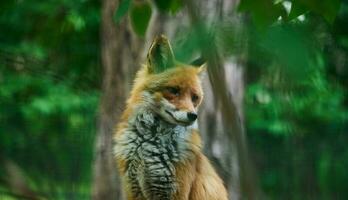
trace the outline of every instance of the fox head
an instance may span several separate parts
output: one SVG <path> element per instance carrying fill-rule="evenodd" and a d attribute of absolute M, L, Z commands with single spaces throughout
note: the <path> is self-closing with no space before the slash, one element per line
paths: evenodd
<path fill-rule="evenodd" d="M 176 61 L 169 42 L 167 38 L 163 36 L 159 36 L 153 42 L 148 52 L 147 58 L 147 62 L 137 74 L 132 92 L 131 93 L 131 98 L 128 102 L 128 106 L 142 107 L 143 106 L 149 108 L 164 120 L 170 123 L 184 126 L 188 126 L 194 123 L 197 118 L 197 109 L 201 102 L 203 97 L 203 93 L 199 74 L 201 73 L 204 68 L 203 66 L 196 67 L 196 66 L 180 63 Z"/>

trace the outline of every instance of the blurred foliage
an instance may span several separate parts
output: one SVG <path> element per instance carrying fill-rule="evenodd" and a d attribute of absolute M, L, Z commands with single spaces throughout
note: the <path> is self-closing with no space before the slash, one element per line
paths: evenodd
<path fill-rule="evenodd" d="M 348 179 L 347 174 L 343 169 L 348 167 L 348 150 L 343 142 L 348 140 L 348 82 L 347 47 L 343 41 L 348 37 L 347 21 L 348 7 L 348 2 L 332 1 L 260 1 L 258 6 L 251 1 L 241 0 L 240 10 L 249 13 L 251 17 L 247 27 L 248 36 L 247 83 L 245 100 L 246 126 L 251 146 L 261 179 L 262 189 L 270 199 L 281 199 L 285 196 L 289 199 L 348 199 L 345 183 Z M 269 14 L 263 14 L 260 9 L 262 6 L 268 10 Z"/>
<path fill-rule="evenodd" d="M 0 22 L 1 26 L 0 37 L 0 158 L 5 159 L 10 159 L 23 169 L 32 187 L 51 199 L 85 199 L 89 198 L 91 167 L 96 120 L 96 109 L 98 104 L 101 73 L 99 46 L 100 1 L 80 1 L 58 0 L 38 1 L 34 0 L 16 1 L 0 1 Z M 3 167 L 0 166 L 0 180 L 6 180 Z M 4 186 L 0 183 L 0 199 Z"/>
<path fill-rule="evenodd" d="M 144 37 L 146 33 L 152 14 L 152 9 L 158 9 L 160 13 L 174 14 L 181 10 L 183 6 L 182 0 L 153 0 L 153 2 L 145 0 L 121 0 L 119 5 L 114 14 L 113 18 L 116 24 L 120 22 L 122 18 L 127 16 L 127 13 L 130 18 L 131 23 L 133 31 L 140 37 Z M 155 8 L 150 5 L 154 4 Z"/>
<path fill-rule="evenodd" d="M 135 33 L 142 37 L 144 37 L 145 36 L 148 25 L 151 18 L 152 11 L 151 6 L 147 1 L 139 1 L 141 2 L 134 1 L 131 6 L 130 13 L 130 17 L 132 26 Z"/>
<path fill-rule="evenodd" d="M 238 10 L 242 23 L 233 23 L 233 20 L 219 21 L 209 28 L 218 40 L 218 46 L 226 60 L 232 57 L 243 60 L 245 67 L 246 78 L 245 97 L 245 117 L 247 134 L 263 190 L 268 199 L 348 199 L 348 193 L 346 189 L 348 160 L 348 150 L 345 143 L 348 139 L 348 2 L 336 0 L 294 0 L 290 1 L 276 0 L 241 0 Z M 100 0 L 49 0 L 45 1 L 27 0 L 7 1 L 0 3 L 0 111 L 0 157 L 12 160 L 24 170 L 34 188 L 53 199 L 88 199 L 90 182 L 97 109 L 101 79 L 99 36 L 100 16 Z M 129 16 L 133 29 L 140 37 L 144 36 L 154 9 L 171 16 L 184 10 L 183 1 L 179 0 L 161 1 L 122 0 L 113 17 L 116 25 Z M 173 48 L 180 61 L 188 62 L 197 55 L 199 44 L 207 42 L 191 27 L 182 27 L 176 36 Z M 4 179 L 4 174 L 0 173 L 0 180 Z M 0 181 L 0 196 L 3 187 Z"/>

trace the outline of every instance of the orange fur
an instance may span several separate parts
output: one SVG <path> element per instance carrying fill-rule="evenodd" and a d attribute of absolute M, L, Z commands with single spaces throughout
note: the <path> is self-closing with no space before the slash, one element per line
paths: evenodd
<path fill-rule="evenodd" d="M 179 86 L 184 89 L 180 95 L 174 97 L 165 92 L 155 92 L 156 98 L 160 99 L 164 97 L 179 109 L 190 111 L 195 110 L 201 102 L 203 94 L 198 74 L 200 73 L 201 69 L 187 65 L 176 63 L 176 67 L 157 74 L 151 73 L 149 66 L 145 65 L 142 68 L 137 74 L 132 91 L 126 105 L 126 108 L 121 118 L 121 122 L 118 124 L 115 136 L 116 140 L 123 135 L 127 127 L 129 119 L 135 108 L 142 100 L 141 94 L 143 91 L 170 86 Z M 192 146 L 193 156 L 175 166 L 175 179 L 178 184 L 178 188 L 176 192 L 173 196 L 172 200 L 228 200 L 227 193 L 222 181 L 217 174 L 208 160 L 201 151 L 201 139 L 198 131 L 194 130 L 189 139 Z M 126 172 L 126 161 L 121 158 L 116 159 L 121 176 L 124 176 Z M 149 199 L 135 199 L 131 193 L 127 182 L 123 180 L 123 186 L 128 200 L 151 200 Z M 199 97 L 196 103 L 192 102 L 191 95 L 196 93 Z"/>

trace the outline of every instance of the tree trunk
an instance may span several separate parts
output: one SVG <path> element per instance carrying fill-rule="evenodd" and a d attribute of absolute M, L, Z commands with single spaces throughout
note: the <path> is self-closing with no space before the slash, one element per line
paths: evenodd
<path fill-rule="evenodd" d="M 209 82 L 205 82 L 206 94 L 205 104 L 203 106 L 201 129 L 203 135 L 206 142 L 205 150 L 215 166 L 224 180 L 228 190 L 230 199 L 260 199 L 260 192 L 256 182 L 258 182 L 249 159 L 246 137 L 244 132 L 243 121 L 243 94 L 244 90 L 243 71 L 241 66 L 240 58 L 226 59 L 220 51 L 219 47 L 216 43 L 218 38 L 208 38 L 207 24 L 202 25 L 201 22 L 213 21 L 204 13 L 209 13 L 205 8 L 209 5 L 207 1 L 201 6 L 196 5 L 196 1 L 188 0 L 186 3 L 191 20 L 193 25 L 196 25 L 196 31 L 201 37 L 205 37 L 202 41 L 210 41 L 200 46 L 204 58 L 207 59 L 208 68 Z M 218 19 L 218 24 L 226 20 L 237 29 L 242 23 L 241 18 L 231 11 L 238 3 L 238 1 L 216 0 L 214 9 L 217 12 L 214 17 Z M 235 36 L 241 38 L 240 34 Z M 241 52 L 246 50 L 239 49 Z"/>
<path fill-rule="evenodd" d="M 112 137 L 115 126 L 123 109 L 127 94 L 130 89 L 131 82 L 139 64 L 139 59 L 142 55 L 143 41 L 134 35 L 130 28 L 127 16 L 117 25 L 113 20 L 113 15 L 121 0 L 103 0 L 102 5 L 100 38 L 101 40 L 101 60 L 104 71 L 103 76 L 102 92 L 100 100 L 97 133 L 96 138 L 93 185 L 92 186 L 92 199 L 97 200 L 109 200 L 122 199 L 122 191 L 120 187 L 120 181 L 117 175 L 117 171 L 112 153 Z"/>

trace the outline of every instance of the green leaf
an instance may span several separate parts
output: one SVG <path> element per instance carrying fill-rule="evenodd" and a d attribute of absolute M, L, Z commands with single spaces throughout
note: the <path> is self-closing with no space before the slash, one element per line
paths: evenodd
<path fill-rule="evenodd" d="M 152 10 L 150 5 L 147 1 L 144 1 L 140 2 L 134 2 L 131 7 L 130 15 L 131 23 L 133 29 L 135 33 L 142 37 L 144 37 L 150 20 L 152 14 Z"/>
<path fill-rule="evenodd" d="M 271 55 L 275 60 L 281 64 L 281 66 L 282 73 L 286 73 L 288 78 L 294 78 L 292 80 L 307 79 L 312 67 L 310 64 L 312 57 L 311 58 L 312 49 L 307 46 L 305 42 L 309 40 L 304 33 L 295 29 L 291 26 L 274 26 L 268 29 L 267 33 L 264 35 L 259 35 L 259 43 L 262 48 Z"/>
<path fill-rule="evenodd" d="M 171 4 L 170 10 L 173 14 L 177 12 L 183 7 L 183 3 L 182 0 L 173 0 Z"/>
<path fill-rule="evenodd" d="M 299 4 L 301 4 L 306 7 L 310 10 L 318 14 L 323 16 L 329 23 L 333 23 L 333 22 L 335 19 L 337 14 L 340 7 L 340 0 L 319 0 L 321 1 L 313 0 L 294 0 L 294 3 Z"/>
<path fill-rule="evenodd" d="M 116 24 L 120 22 L 121 20 L 127 13 L 131 4 L 131 0 L 122 0 L 113 16 L 114 21 Z"/>
<path fill-rule="evenodd" d="M 154 2 L 157 8 L 162 12 L 168 12 L 170 9 L 171 5 L 173 1 L 174 0 L 154 0 Z"/>
<path fill-rule="evenodd" d="M 260 27 L 264 27 L 269 25 L 275 22 L 280 16 L 284 16 L 284 9 L 281 5 L 281 3 L 279 3 L 275 4 L 273 0 L 260 0 L 256 1 L 250 0 L 242 0 L 239 6 L 239 11 L 245 11 L 250 13 L 255 24 Z"/>
<path fill-rule="evenodd" d="M 159 10 L 161 12 L 168 12 L 175 13 L 182 8 L 182 0 L 154 0 L 154 2 L 156 6 Z"/>
<path fill-rule="evenodd" d="M 301 15 L 306 13 L 309 10 L 306 7 L 301 4 L 297 3 L 299 2 L 294 1 L 291 6 L 291 11 L 290 9 L 289 18 L 288 16 L 289 20 L 290 20 L 294 19 Z"/>

